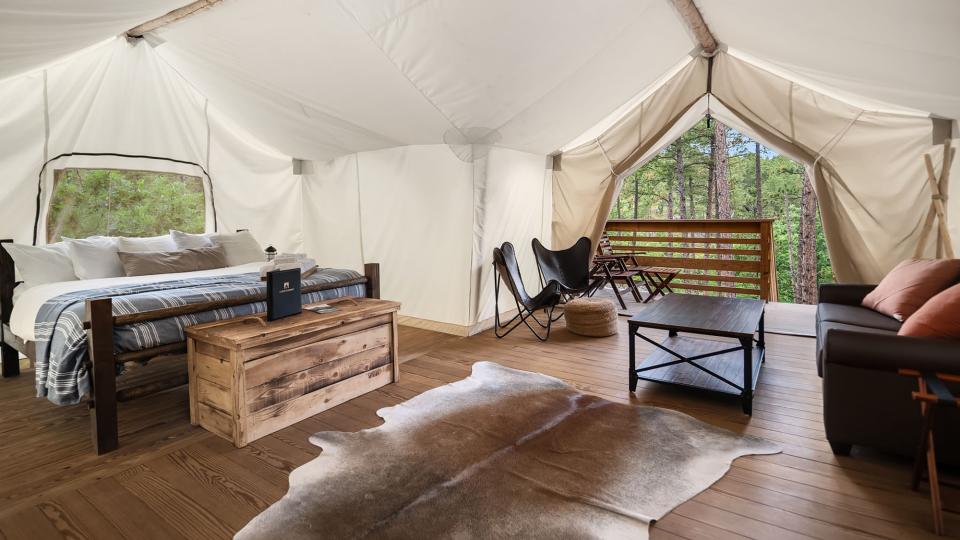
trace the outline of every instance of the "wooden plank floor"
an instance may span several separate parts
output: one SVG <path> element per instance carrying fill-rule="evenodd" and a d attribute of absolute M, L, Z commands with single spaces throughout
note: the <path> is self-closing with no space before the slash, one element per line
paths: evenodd
<path fill-rule="evenodd" d="M 626 321 L 621 317 L 621 335 L 592 340 L 573 336 L 560 325 L 548 344 L 540 344 L 522 329 L 499 341 L 489 332 L 470 338 L 454 338 L 416 329 L 401 328 L 402 380 L 238 449 L 189 423 L 185 388 L 120 405 L 121 448 L 101 458 L 91 454 L 86 407 L 57 407 L 33 397 L 31 374 L 0 381 L 0 537 L 9 539 L 78 538 L 180 539 L 227 538 L 286 491 L 288 473 L 320 452 L 306 441 L 309 435 L 320 430 L 356 430 L 380 424 L 375 410 L 398 403 L 424 391 L 467 376 L 474 361 L 492 360 L 511 367 L 540 372 L 563 378 L 581 390 L 618 402 L 649 404 L 677 409 L 724 428 L 768 438 L 783 445 L 783 454 L 739 458 L 723 479 L 655 524 L 651 537 L 664 539 L 805 538 L 836 539 L 890 538 L 898 540 L 932 538 L 928 497 L 908 490 L 909 465 L 903 461 L 862 452 L 850 458 L 835 458 L 823 437 L 820 385 L 813 366 L 813 339 L 780 335 L 768 336 L 768 359 L 760 377 L 753 418 L 742 416 L 737 398 L 690 392 L 641 381 L 635 397 L 626 392 Z M 960 536 L 960 494 L 947 489 L 947 533 Z M 638 351 L 649 352 L 649 346 L 638 344 Z"/>

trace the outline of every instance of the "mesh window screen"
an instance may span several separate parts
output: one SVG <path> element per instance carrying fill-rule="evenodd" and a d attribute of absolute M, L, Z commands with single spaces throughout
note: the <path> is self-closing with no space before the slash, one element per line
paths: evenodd
<path fill-rule="evenodd" d="M 144 237 L 166 234 L 170 229 L 199 233 L 204 232 L 205 218 L 204 186 L 200 177 L 164 172 L 112 169 L 68 168 L 54 170 L 54 186 L 47 215 L 47 242 L 58 242 L 62 237 L 81 238 L 96 235 Z"/>

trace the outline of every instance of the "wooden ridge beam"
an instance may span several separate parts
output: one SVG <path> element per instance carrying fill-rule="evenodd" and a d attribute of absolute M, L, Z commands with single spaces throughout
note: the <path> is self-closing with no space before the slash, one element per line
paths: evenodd
<path fill-rule="evenodd" d="M 694 36 L 698 43 L 705 53 L 711 54 L 717 50 L 718 43 L 704 20 L 700 11 L 695 5 L 693 0 L 671 0 L 671 2 L 679 14 Z"/>
<path fill-rule="evenodd" d="M 164 15 L 143 23 L 127 31 L 126 36 L 133 38 L 141 38 L 143 35 L 159 28 L 178 21 L 219 4 L 223 0 L 197 0 L 185 6 L 173 10 Z"/>

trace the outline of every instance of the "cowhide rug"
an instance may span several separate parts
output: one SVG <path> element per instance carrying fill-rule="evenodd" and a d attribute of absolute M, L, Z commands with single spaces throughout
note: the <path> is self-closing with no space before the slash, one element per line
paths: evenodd
<path fill-rule="evenodd" d="M 377 412 L 386 422 L 381 426 L 355 433 L 321 432 L 310 439 L 323 450 L 317 458 L 291 472 L 289 492 L 237 533 L 237 539 L 376 538 L 647 538 L 649 524 L 720 479 L 737 456 L 780 452 L 778 446 L 762 439 L 734 434 L 675 411 L 652 407 L 618 404 L 580 393 L 559 379 L 484 362 L 474 364 L 471 377 L 426 392 L 406 402 Z"/>

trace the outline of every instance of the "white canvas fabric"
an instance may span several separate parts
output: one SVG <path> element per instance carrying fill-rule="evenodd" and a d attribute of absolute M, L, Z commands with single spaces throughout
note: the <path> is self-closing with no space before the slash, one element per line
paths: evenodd
<path fill-rule="evenodd" d="M 742 51 L 758 62 L 768 63 L 792 75 L 793 79 L 821 93 L 837 93 L 842 99 L 862 108 L 882 110 L 877 101 L 896 108 L 909 108 L 955 119 L 960 117 L 960 42 L 956 30 L 960 17 L 959 6 L 952 0 L 897 1 L 851 0 L 806 0 L 799 2 L 785 0 L 758 2 L 747 0 L 697 0 L 697 4 L 713 32 L 736 53 Z"/>
<path fill-rule="evenodd" d="M 0 7 L 0 103 L 0 157 L 0 237 L 33 244 L 38 194 L 37 244 L 47 239 L 45 217 L 55 169 L 67 167 L 124 168 L 191 174 L 205 179 L 208 232 L 247 229 L 259 240 L 287 252 L 306 252 L 323 265 L 359 268 L 367 261 L 383 264 L 383 296 L 402 301 L 404 315 L 471 331 L 492 314 L 493 287 L 488 258 L 493 247 L 508 239 L 517 246 L 527 287 L 539 285 L 528 244 L 537 235 L 559 248 L 599 231 L 620 180 L 705 111 L 706 61 L 698 56 L 697 44 L 668 0 L 473 1 L 413 2 L 406 0 L 292 0 L 280 3 L 231 0 L 131 41 L 118 34 L 187 2 L 183 0 L 89 0 L 80 11 L 70 0 L 14 1 Z M 954 119 L 960 115 L 960 34 L 952 30 L 960 19 L 960 5 L 952 0 L 827 2 L 698 0 L 697 4 L 722 47 L 713 69 L 713 114 L 812 167 L 836 276 L 845 281 L 873 280 L 913 250 L 929 200 L 920 166 L 924 151 L 939 156 L 929 115 Z M 960 248 L 960 197 L 947 200 L 954 243 Z M 302 159 L 306 170 L 294 175 L 293 158 Z M 960 161 L 954 163 L 953 183 L 960 181 Z M 80 155 L 107 152 L 141 157 Z"/>
<path fill-rule="evenodd" d="M 164 42 L 156 50 L 213 102 L 282 151 L 301 157 L 325 160 L 350 153 L 405 145 L 436 144 L 451 140 L 469 143 L 491 142 L 527 152 L 545 154 L 568 142 L 670 68 L 692 48 L 680 22 L 664 0 L 605 0 L 601 9 L 592 0 L 569 0 L 559 9 L 551 0 L 477 2 L 470 0 L 411 3 L 393 0 L 340 2 L 296 0 L 277 4 L 233 0 L 156 33 Z M 251 39 L 247 25 L 256 20 L 260 39 Z M 654 59 L 646 52 L 655 49 L 661 52 Z"/>
<path fill-rule="evenodd" d="M 183 0 L 138 0 L 134 3 L 127 0 L 86 0 L 81 4 L 69 1 L 47 0 L 5 0 L 0 7 L 0 78 L 5 78 L 54 61 L 121 33 L 143 22 L 159 16 L 183 5 Z"/>
<path fill-rule="evenodd" d="M 559 247 L 568 247 L 582 236 L 588 236 L 596 243 L 601 234 L 615 196 L 619 193 L 620 179 L 628 170 L 662 145 L 672 141 L 662 139 L 668 132 L 703 95 L 706 88 L 707 66 L 704 59 L 694 59 L 605 131 L 593 140 L 555 156 L 553 163 L 553 241 Z"/>
<path fill-rule="evenodd" d="M 895 265 L 912 256 L 919 240 L 920 230 L 930 199 L 922 157 L 928 151 L 939 158 L 941 147 L 933 142 L 933 123 L 929 117 L 867 110 L 833 99 L 726 54 L 716 57 L 714 68 L 714 95 L 730 113 L 718 112 L 719 119 L 758 135 L 806 164 L 811 170 L 835 275 L 840 281 L 876 283 Z M 894 177 L 900 181 L 880 180 Z"/>
<path fill-rule="evenodd" d="M 942 152 L 934 138 L 934 123 L 929 117 L 915 114 L 866 110 L 822 94 L 721 51 L 714 59 L 712 88 L 713 116 L 763 140 L 769 145 L 806 164 L 812 171 L 835 276 L 845 282 L 877 282 L 893 266 L 912 255 L 919 241 L 920 227 L 930 201 L 921 157 L 928 151 L 938 159 Z M 694 60 L 594 140 L 559 154 L 554 161 L 554 240 L 567 246 L 584 234 L 597 240 L 619 187 L 617 180 L 676 137 L 676 126 L 687 127 L 680 119 L 702 116 L 707 64 L 705 59 Z"/>

